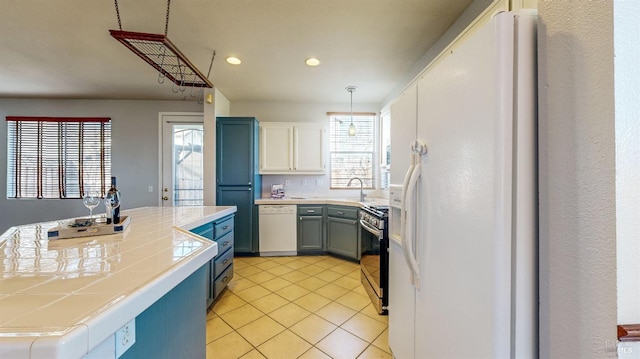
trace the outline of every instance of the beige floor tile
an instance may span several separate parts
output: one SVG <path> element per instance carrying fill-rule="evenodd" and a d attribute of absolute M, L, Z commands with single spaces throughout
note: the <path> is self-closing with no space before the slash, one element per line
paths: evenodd
<path fill-rule="evenodd" d="M 330 283 L 325 286 L 317 289 L 314 292 L 323 296 L 331 300 L 334 300 L 344 295 L 349 292 L 349 290 L 331 283 Z"/>
<path fill-rule="evenodd" d="M 327 320 L 336 325 L 341 325 L 344 323 L 356 314 L 356 311 L 355 311 L 340 304 L 335 302 L 333 302 L 318 310 L 315 314 Z"/>
<path fill-rule="evenodd" d="M 296 284 L 293 284 L 289 286 L 279 290 L 275 292 L 277 294 L 288 300 L 293 301 L 309 293 L 310 291 Z"/>
<path fill-rule="evenodd" d="M 289 301 L 285 299 L 274 293 L 258 299 L 250 303 L 264 313 L 269 313 L 289 303 Z"/>
<path fill-rule="evenodd" d="M 265 282 L 261 283 L 261 286 L 273 292 L 293 284 L 293 283 L 280 277 L 277 277 L 272 279 Z"/>
<path fill-rule="evenodd" d="M 248 279 L 258 284 L 259 284 L 272 279 L 276 277 L 276 276 L 268 272 L 264 271 L 259 272 L 245 277 Z"/>
<path fill-rule="evenodd" d="M 209 343 L 222 337 L 228 334 L 234 330 L 219 317 L 214 318 L 206 322 L 206 343 Z"/>
<path fill-rule="evenodd" d="M 237 332 L 251 344 L 256 347 L 265 342 L 286 329 L 286 328 L 268 316 L 264 316 L 238 329 Z"/>
<path fill-rule="evenodd" d="M 358 267 L 358 269 L 354 270 L 348 274 L 347 275 L 347 276 L 357 280 L 360 281 L 361 275 L 361 271 Z"/>
<path fill-rule="evenodd" d="M 364 296 L 368 296 L 368 294 L 364 288 L 364 287 L 361 282 L 361 285 L 358 286 L 353 289 L 352 290 L 352 291 L 362 295 Z M 356 279 L 359 280 L 360 280 L 360 278 Z"/>
<path fill-rule="evenodd" d="M 298 259 L 298 260 L 287 263 L 284 265 L 295 270 L 298 270 L 305 267 L 309 265 L 310 263 L 303 261 L 305 260 Z"/>
<path fill-rule="evenodd" d="M 347 276 L 344 276 L 334 281 L 333 283 L 346 289 L 351 290 L 357 287 L 358 286 L 362 286 L 360 280 L 352 278 Z"/>
<path fill-rule="evenodd" d="M 322 268 L 315 265 L 311 265 L 298 269 L 299 271 L 309 275 L 313 275 L 317 274 L 326 270 L 325 268 Z"/>
<path fill-rule="evenodd" d="M 215 313 L 216 312 L 212 310 L 208 310 L 206 318 L 206 320 L 209 320 L 217 317 L 219 316 Z"/>
<path fill-rule="evenodd" d="M 330 268 L 333 271 L 343 275 L 347 275 L 350 274 L 360 268 L 356 268 L 352 266 L 346 265 L 340 265 Z"/>
<path fill-rule="evenodd" d="M 286 305 L 269 313 L 268 315 L 286 327 L 289 327 L 310 315 L 311 313 L 303 308 L 293 303 L 290 303 Z"/>
<path fill-rule="evenodd" d="M 246 302 L 250 302 L 263 297 L 271 293 L 269 290 L 259 285 L 257 285 L 241 291 L 235 293 L 238 297 L 246 301 Z"/>
<path fill-rule="evenodd" d="M 227 291 L 224 295 L 213 304 L 212 309 L 217 315 L 220 315 L 230 311 L 248 303 L 236 295 L 232 293 Z"/>
<path fill-rule="evenodd" d="M 266 271 L 277 276 L 281 276 L 287 273 L 294 271 L 295 270 L 291 268 L 284 265 L 279 265 L 268 270 Z"/>
<path fill-rule="evenodd" d="M 377 347 L 377 348 L 382 350 L 388 353 L 391 353 L 389 346 L 388 339 L 388 328 L 387 328 L 371 343 Z"/>
<path fill-rule="evenodd" d="M 372 345 L 368 346 L 365 350 L 357 359 L 393 359 L 391 354 L 383 351 L 376 347 Z"/>
<path fill-rule="evenodd" d="M 375 307 L 371 303 L 368 305 L 359 312 L 366 315 L 378 321 L 388 324 L 388 315 L 380 315 L 377 311 Z"/>
<path fill-rule="evenodd" d="M 311 344 L 305 341 L 290 331 L 286 330 L 264 343 L 257 348 L 267 359 L 288 359 L 297 358 L 311 348 Z"/>
<path fill-rule="evenodd" d="M 236 258 L 236 259 L 234 262 L 234 270 L 236 270 L 244 268 L 251 265 L 245 261 L 242 260 L 238 258 Z"/>
<path fill-rule="evenodd" d="M 229 290 L 222 295 L 207 314 L 207 359 L 300 358 L 304 359 L 333 358 L 391 358 L 388 342 L 388 317 L 378 315 L 360 283 L 359 264 L 329 256 L 284 256 L 280 257 L 234 257 L 234 269 L 238 274 L 229 285 Z"/>
<path fill-rule="evenodd" d="M 331 282 L 343 276 L 341 274 L 334 272 L 330 270 L 326 270 L 326 271 L 321 272 L 314 275 L 315 277 L 323 280 L 327 282 Z"/>
<path fill-rule="evenodd" d="M 217 358 L 234 359 L 239 358 L 253 349 L 253 346 L 243 338 L 236 332 L 232 332 L 208 344 L 206 348 L 206 355 L 207 359 L 219 359 Z"/>
<path fill-rule="evenodd" d="M 368 342 L 374 341 L 387 327 L 387 325 L 358 312 L 357 314 L 341 325 L 341 329 L 342 328 Z"/>
<path fill-rule="evenodd" d="M 363 352 L 368 345 L 368 343 L 354 335 L 340 328 L 338 328 L 317 344 L 316 347 L 334 358 L 355 359 Z"/>
<path fill-rule="evenodd" d="M 279 277 L 294 283 L 296 283 L 302 280 L 309 278 L 310 276 L 307 274 L 295 270 L 293 271 L 282 275 Z"/>
<path fill-rule="evenodd" d="M 297 359 L 333 359 L 318 349 L 314 347 L 310 349 Z"/>
<path fill-rule="evenodd" d="M 275 257 L 271 257 L 271 260 L 279 264 L 286 264 L 297 260 L 298 257 L 296 256 L 273 256 Z"/>
<path fill-rule="evenodd" d="M 239 275 L 243 277 L 247 277 L 254 274 L 262 272 L 262 270 L 254 266 L 250 265 L 248 265 L 243 268 L 236 270 L 234 264 L 234 273 Z"/>
<path fill-rule="evenodd" d="M 293 332 L 310 343 L 315 344 L 337 328 L 337 326 L 323 319 L 316 315 L 312 314 L 293 325 L 289 329 Z"/>
<path fill-rule="evenodd" d="M 221 318 L 234 329 L 237 329 L 263 316 L 264 314 L 250 304 L 247 304 L 240 307 L 220 315 Z"/>
<path fill-rule="evenodd" d="M 314 265 L 326 269 L 330 269 L 339 264 L 337 264 L 334 262 L 330 260 L 324 260 L 314 263 Z"/>
<path fill-rule="evenodd" d="M 240 359 L 265 359 L 265 357 L 256 349 L 254 349 L 241 357 Z"/>
<path fill-rule="evenodd" d="M 255 264 L 255 267 L 265 270 L 271 269 L 280 265 L 280 264 L 271 260 L 267 261 L 265 261 L 261 263 Z"/>
<path fill-rule="evenodd" d="M 331 257 L 327 256 L 301 256 L 300 258 L 299 256 L 299 261 L 304 262 L 309 264 L 313 264 L 318 262 L 326 260 L 326 259 Z"/>
<path fill-rule="evenodd" d="M 327 284 L 327 281 L 325 281 L 316 277 L 310 277 L 308 278 L 300 281 L 296 283 L 298 285 L 302 287 L 311 291 L 313 291 Z"/>
<path fill-rule="evenodd" d="M 351 291 L 335 300 L 337 302 L 341 304 L 354 310 L 359 311 L 365 308 L 366 306 L 371 304 L 370 297 L 366 296 Z"/>
<path fill-rule="evenodd" d="M 294 303 L 307 310 L 311 312 L 315 312 L 328 304 L 332 301 L 324 297 L 312 292 L 295 300 Z"/>
<path fill-rule="evenodd" d="M 245 278 L 234 278 L 228 285 L 228 289 L 234 293 L 254 286 L 257 285 L 257 284 Z"/>
<path fill-rule="evenodd" d="M 256 264 L 267 262 L 272 260 L 268 257 L 235 257 L 233 262 L 238 261 L 242 261 L 248 263 L 252 265 L 258 265 Z"/>

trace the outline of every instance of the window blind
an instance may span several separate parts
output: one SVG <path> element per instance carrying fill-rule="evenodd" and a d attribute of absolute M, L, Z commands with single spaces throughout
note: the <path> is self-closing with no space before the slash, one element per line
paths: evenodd
<path fill-rule="evenodd" d="M 348 129 L 351 122 L 351 116 L 348 112 L 344 114 L 333 114 L 330 118 L 330 185 L 332 189 L 349 188 L 347 185 L 351 178 L 356 177 L 360 178 L 363 182 L 363 187 L 369 189 L 374 188 L 374 172 L 373 168 L 374 158 L 375 114 L 353 114 L 353 122 L 356 128 L 356 132 L 355 136 L 348 136 Z M 359 186 L 359 182 L 355 183 Z"/>
<path fill-rule="evenodd" d="M 111 169 L 111 118 L 21 117 L 7 116 L 7 198 L 56 198 L 61 199 L 80 198 L 83 191 L 99 191 L 103 196 L 110 183 Z"/>

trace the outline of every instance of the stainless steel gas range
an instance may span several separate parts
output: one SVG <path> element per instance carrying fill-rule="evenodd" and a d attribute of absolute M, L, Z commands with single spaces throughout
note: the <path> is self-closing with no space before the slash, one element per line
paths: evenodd
<path fill-rule="evenodd" d="M 362 248 L 361 262 L 361 281 L 379 314 L 387 314 L 388 298 L 388 270 L 389 266 L 388 255 L 388 206 L 376 206 L 366 203 L 360 211 L 360 220 Z"/>

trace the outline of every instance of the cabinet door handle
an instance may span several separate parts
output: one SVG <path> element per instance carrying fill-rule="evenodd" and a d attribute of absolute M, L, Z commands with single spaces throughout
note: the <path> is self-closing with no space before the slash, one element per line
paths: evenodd
<path fill-rule="evenodd" d="M 223 262 L 223 265 L 227 264 L 229 261 L 228 257 L 227 260 L 226 258 Z"/>
<path fill-rule="evenodd" d="M 229 281 L 228 276 L 225 276 L 222 280 L 223 283 L 227 283 L 228 279 Z"/>
<path fill-rule="evenodd" d="M 230 242 L 231 241 L 227 241 L 223 242 L 223 247 L 226 247 Z"/>
<path fill-rule="evenodd" d="M 229 228 L 229 226 L 225 225 L 225 227 L 224 225 L 222 229 L 225 230 Z"/>
<path fill-rule="evenodd" d="M 302 215 L 299 219 L 301 222 L 303 219 Z"/>
<path fill-rule="evenodd" d="M 307 210 L 307 213 L 314 213 L 317 211 L 313 210 Z"/>
<path fill-rule="evenodd" d="M 342 211 L 337 211 L 337 214 L 340 215 L 344 215 L 344 212 Z"/>

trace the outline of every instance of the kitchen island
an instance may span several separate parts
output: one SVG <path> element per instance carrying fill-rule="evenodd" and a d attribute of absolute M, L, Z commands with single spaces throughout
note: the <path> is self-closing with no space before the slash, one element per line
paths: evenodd
<path fill-rule="evenodd" d="M 12 227 L 0 237 L 0 262 L 3 270 L 0 279 L 0 358 L 90 358 L 143 357 L 204 357 L 205 350 L 206 298 L 206 265 L 218 252 L 217 243 L 188 232 L 194 228 L 234 213 L 237 208 L 231 207 L 146 207 L 123 211 L 122 215 L 131 217 L 131 223 L 124 232 L 110 235 L 54 240 L 47 239 L 47 230 L 63 223 L 58 221 Z M 122 354 L 123 341 L 134 344 Z M 127 328 L 122 339 L 115 335 L 123 327 Z"/>

